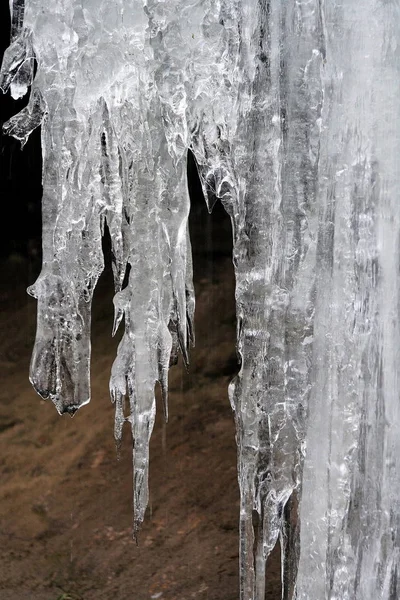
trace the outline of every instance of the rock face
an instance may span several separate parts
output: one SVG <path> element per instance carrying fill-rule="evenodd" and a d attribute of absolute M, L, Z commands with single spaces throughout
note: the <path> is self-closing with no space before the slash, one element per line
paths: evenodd
<path fill-rule="evenodd" d="M 30 379 L 40 395 L 53 401 L 60 413 L 73 413 L 90 399 L 90 310 L 93 291 L 103 267 L 101 240 L 106 222 L 111 235 L 115 290 L 115 331 L 124 318 L 125 329 L 112 370 L 110 388 L 116 410 L 115 437 L 120 444 L 123 422 L 130 421 L 133 439 L 135 530 L 141 525 L 148 501 L 149 441 L 155 418 L 154 385 L 160 383 L 166 418 L 168 414 L 168 369 L 179 349 L 187 364 L 193 332 L 194 300 L 190 244 L 187 228 L 189 201 L 186 182 L 186 156 L 190 147 L 195 157 L 209 210 L 219 198 L 232 219 L 236 287 L 238 374 L 229 387 L 236 422 L 241 500 L 240 517 L 241 599 L 262 600 L 265 594 L 265 562 L 280 536 L 282 552 L 284 598 L 388 600 L 398 596 L 400 475 L 399 468 L 400 433 L 398 376 L 399 328 L 399 157 L 400 10 L 397 2 L 245 0 L 94 1 L 48 2 L 29 0 L 14 3 L 12 42 L 4 58 L 0 86 L 20 98 L 32 83 L 28 107 L 5 124 L 5 130 L 24 143 L 31 131 L 42 122 L 43 170 L 43 270 L 29 292 L 38 299 L 38 326 Z"/>

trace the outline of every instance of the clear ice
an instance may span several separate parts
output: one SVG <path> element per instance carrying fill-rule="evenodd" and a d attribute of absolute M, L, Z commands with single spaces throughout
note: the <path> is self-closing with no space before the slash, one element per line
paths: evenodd
<path fill-rule="evenodd" d="M 394 600 L 400 598 L 400 440 L 399 365 L 400 343 L 400 3 L 396 0 L 56 0 L 11 0 L 12 36 L 1 67 L 0 86 L 17 98 L 30 93 L 28 106 L 4 125 L 4 130 L 24 144 L 32 130 L 41 124 L 43 157 L 43 269 L 29 293 L 38 299 L 37 333 L 29 377 L 40 396 L 52 399 L 59 413 L 73 413 L 90 399 L 90 314 L 93 291 L 103 267 L 101 240 L 106 222 L 111 235 L 115 289 L 115 331 L 123 319 L 125 329 L 111 373 L 110 389 L 115 408 L 115 438 L 120 442 L 123 422 L 130 421 L 133 439 L 135 530 L 143 521 L 148 499 L 148 449 L 155 416 L 154 386 L 160 383 L 166 418 L 168 413 L 168 369 L 180 350 L 186 363 L 193 338 L 194 299 L 188 222 L 189 204 L 186 177 L 187 150 L 194 152 L 209 211 L 219 198 L 232 219 L 236 289 L 239 372 L 228 389 L 237 429 L 240 512 L 240 580 L 242 600 L 262 600 L 265 596 L 266 560 L 279 538 L 282 552 L 282 597 L 286 600 Z"/>

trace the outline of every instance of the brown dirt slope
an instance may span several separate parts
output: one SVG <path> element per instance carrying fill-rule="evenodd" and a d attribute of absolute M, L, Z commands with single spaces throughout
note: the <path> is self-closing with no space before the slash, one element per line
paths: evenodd
<path fill-rule="evenodd" d="M 229 259 L 223 257 L 211 270 L 199 264 L 196 277 L 196 324 L 197 344 L 192 353 L 189 375 L 179 364 L 170 371 L 170 422 L 165 426 L 159 409 L 151 444 L 150 503 L 137 548 L 131 537 L 132 501 L 130 432 L 126 429 L 121 459 L 117 462 L 113 438 L 113 410 L 108 395 L 108 377 L 118 341 L 111 339 L 112 306 L 109 275 L 104 277 L 95 296 L 93 326 L 92 401 L 73 418 L 59 417 L 52 405 L 36 396 L 28 381 L 29 360 L 34 336 L 36 302 L 26 296 L 19 274 L 27 266 L 8 262 L 1 289 L 0 413 L 0 600 L 191 600 L 237 600 L 238 593 L 238 493 L 233 419 L 227 395 L 227 385 L 237 368 L 234 347 L 235 326 L 232 269 Z M 268 581 L 268 598 L 279 598 L 279 559 L 275 556 Z"/>

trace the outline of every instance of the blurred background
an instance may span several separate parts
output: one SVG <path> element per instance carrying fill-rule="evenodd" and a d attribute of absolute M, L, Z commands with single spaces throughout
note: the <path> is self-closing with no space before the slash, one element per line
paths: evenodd
<path fill-rule="evenodd" d="M 73 417 L 60 417 L 51 403 L 39 398 L 29 384 L 28 373 L 35 332 L 36 302 L 26 294 L 26 287 L 35 281 L 41 266 L 41 161 L 40 130 L 34 131 L 22 152 L 19 142 L 0 133 L 0 196 L 2 204 L 0 246 L 0 501 L 0 600 L 145 600 L 159 598 L 163 600 L 236 600 L 238 596 L 238 527 L 239 507 L 234 423 L 227 393 L 228 384 L 236 372 L 234 282 L 230 220 L 218 202 L 211 217 L 206 210 L 193 157 L 188 155 L 188 184 L 191 200 L 190 227 L 193 251 L 196 302 L 196 346 L 192 352 L 189 374 L 180 363 L 170 370 L 170 421 L 164 425 L 160 404 L 151 444 L 150 503 L 137 547 L 132 538 L 132 487 L 130 431 L 125 431 L 121 459 L 117 462 L 113 436 L 113 411 L 108 392 L 108 380 L 119 337 L 111 338 L 113 312 L 109 241 L 104 239 L 106 267 L 94 295 L 92 337 L 92 401 Z M 276 553 L 270 562 L 267 577 L 267 598 L 280 598 L 279 557 Z M 17 101 L 0 93 L 0 125 L 26 105 L 27 97 Z M 8 0 L 0 0 L 1 56 L 9 43 L 10 20 Z"/>

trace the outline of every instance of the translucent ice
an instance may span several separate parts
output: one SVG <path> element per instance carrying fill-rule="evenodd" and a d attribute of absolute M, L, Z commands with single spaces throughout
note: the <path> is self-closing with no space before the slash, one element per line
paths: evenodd
<path fill-rule="evenodd" d="M 42 123 L 43 171 L 43 270 L 30 292 L 39 299 L 37 335 L 31 366 L 31 381 L 41 395 L 52 399 L 60 413 L 72 413 L 89 400 L 90 306 L 94 287 L 103 268 L 101 238 L 106 222 L 111 234 L 115 288 L 115 330 L 123 319 L 125 330 L 111 374 L 110 389 L 116 411 L 115 437 L 120 442 L 123 422 L 130 421 L 133 436 L 135 529 L 143 520 L 148 498 L 148 447 L 155 416 L 154 385 L 159 381 L 167 417 L 167 371 L 180 349 L 186 364 L 193 331 L 194 302 L 187 218 L 186 154 L 189 147 L 195 155 L 209 210 L 219 198 L 232 219 L 237 311 L 237 346 L 241 369 L 228 389 L 237 427 L 239 481 L 241 494 L 240 524 L 241 600 L 262 600 L 265 595 L 265 562 L 279 537 L 282 550 L 283 599 L 392 600 L 399 597 L 400 521 L 399 299 L 400 181 L 400 8 L 397 0 L 117 0 L 103 0 L 14 1 L 12 42 L 4 57 L 0 85 L 18 98 L 30 88 L 29 106 L 5 124 L 5 130 L 24 143 L 32 130 Z"/>

